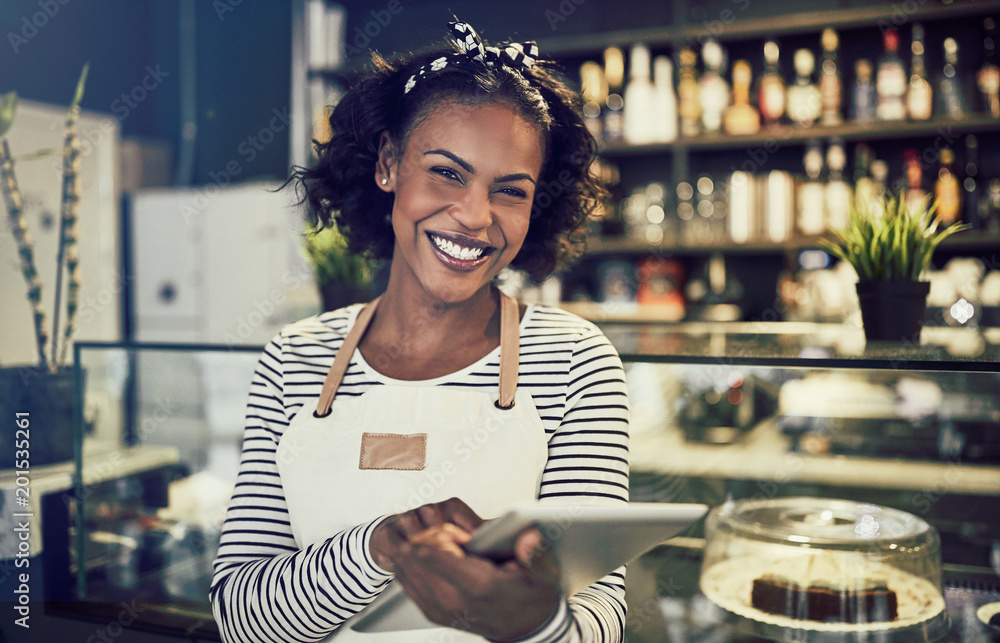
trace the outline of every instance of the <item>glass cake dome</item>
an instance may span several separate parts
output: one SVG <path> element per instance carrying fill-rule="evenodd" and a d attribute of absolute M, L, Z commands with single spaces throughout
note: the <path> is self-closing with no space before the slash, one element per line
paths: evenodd
<path fill-rule="evenodd" d="M 869 640 L 874 631 L 890 638 L 934 640 L 949 629 L 941 587 L 940 547 L 936 531 L 921 518 L 895 509 L 870 504 L 818 498 L 795 497 L 729 502 L 712 510 L 706 524 L 706 543 L 700 577 L 701 593 L 735 616 L 755 634 L 785 640 L 789 630 L 796 630 L 795 640 L 817 641 Z"/>

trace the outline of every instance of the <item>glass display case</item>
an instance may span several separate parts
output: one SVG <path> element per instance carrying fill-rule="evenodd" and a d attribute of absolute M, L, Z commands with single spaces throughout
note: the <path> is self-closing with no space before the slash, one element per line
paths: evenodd
<path fill-rule="evenodd" d="M 796 497 L 866 503 L 909 514 L 931 526 L 940 542 L 941 583 L 949 617 L 945 636 L 974 640 L 988 635 L 974 623 L 976 611 L 1000 598 L 1000 333 L 925 328 L 921 345 L 866 345 L 861 330 L 838 325 L 778 323 L 657 324 L 600 324 L 625 362 L 632 417 L 631 496 L 634 501 L 701 502 L 717 507 L 731 501 L 768 501 Z M 165 633 L 198 632 L 201 639 L 217 638 L 207 596 L 218 536 L 238 469 L 246 396 L 260 347 L 79 343 L 76 350 L 78 394 L 76 486 L 71 559 L 77 602 L 92 606 L 134 599 L 149 607 L 141 616 Z M 747 636 L 698 587 L 705 541 L 704 525 L 698 525 L 631 564 L 628 572 L 629 641 L 683 641 L 715 636 L 731 639 Z"/>
<path fill-rule="evenodd" d="M 210 639 L 219 639 L 207 598 L 219 535 L 239 465 L 246 402 L 250 380 L 262 348 L 169 344 L 119 344 L 78 342 L 76 346 L 76 375 L 80 386 L 75 436 L 77 457 L 73 511 L 71 567 L 75 581 L 76 607 L 98 612 L 105 606 L 116 610 L 122 601 L 136 601 L 143 606 L 136 620 L 141 629 Z M 62 606 L 72 611 L 74 601 Z"/>

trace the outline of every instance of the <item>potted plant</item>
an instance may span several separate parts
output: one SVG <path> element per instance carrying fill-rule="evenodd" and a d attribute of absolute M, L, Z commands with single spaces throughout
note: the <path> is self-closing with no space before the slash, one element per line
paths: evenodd
<path fill-rule="evenodd" d="M 6 418 L 0 436 L 6 446 L 15 444 L 15 416 L 30 428 L 18 438 L 29 436 L 31 464 L 38 465 L 73 458 L 73 372 L 67 363 L 68 345 L 73 335 L 80 287 L 77 235 L 80 147 L 77 134 L 77 125 L 88 66 L 84 65 L 65 120 L 63 149 L 41 151 L 31 156 L 37 158 L 52 154 L 61 155 L 63 160 L 58 251 L 51 336 L 48 330 L 48 320 L 42 305 L 42 284 L 39 278 L 33 244 L 23 213 L 22 200 L 15 171 L 15 162 L 6 135 L 12 126 L 16 115 L 17 97 L 15 91 L 0 96 L 0 187 L 13 237 L 17 245 L 21 270 L 27 285 L 27 297 L 34 323 L 34 336 L 38 359 L 34 364 L 0 367 L 0 416 Z M 59 322 L 63 302 L 65 306 L 65 317 Z M 63 281 L 67 283 L 63 300 Z M 0 468 L 12 465 L 0 462 Z"/>
<path fill-rule="evenodd" d="M 347 242 L 334 225 L 307 231 L 304 247 L 307 258 L 315 273 L 323 304 L 324 310 L 333 310 L 353 303 L 366 302 L 375 295 L 372 291 L 375 268 L 374 262 L 365 257 L 350 253 L 347 248 Z"/>
<path fill-rule="evenodd" d="M 888 194 L 877 203 L 858 203 L 852 208 L 847 227 L 833 231 L 835 239 L 822 239 L 821 244 L 833 254 L 852 265 L 858 276 L 857 290 L 866 339 L 870 341 L 919 341 L 930 283 L 918 279 L 928 266 L 934 251 L 945 238 L 970 226 L 964 224 L 952 225 L 942 229 L 935 215 L 937 204 L 930 204 L 929 197 L 913 206 L 900 195 Z"/>

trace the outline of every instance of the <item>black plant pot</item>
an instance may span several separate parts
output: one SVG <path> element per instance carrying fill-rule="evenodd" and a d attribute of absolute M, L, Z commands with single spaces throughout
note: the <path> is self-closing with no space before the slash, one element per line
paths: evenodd
<path fill-rule="evenodd" d="M 9 454 L 0 464 L 0 469 L 13 468 L 16 461 L 24 460 L 22 451 L 27 451 L 31 467 L 72 460 L 74 456 L 73 413 L 75 396 L 72 368 L 62 368 L 56 374 L 36 367 L 24 366 L 0 368 L 0 438 L 2 445 L 0 453 Z M 17 423 L 19 413 L 27 413 L 28 425 L 27 434 L 23 433 Z M 21 443 L 27 437 L 28 449 L 22 449 L 15 443 Z"/>
<path fill-rule="evenodd" d="M 904 342 L 919 343 L 930 283 L 921 281 L 877 281 L 875 282 L 860 282 L 856 285 L 866 340 L 871 341 Z"/>

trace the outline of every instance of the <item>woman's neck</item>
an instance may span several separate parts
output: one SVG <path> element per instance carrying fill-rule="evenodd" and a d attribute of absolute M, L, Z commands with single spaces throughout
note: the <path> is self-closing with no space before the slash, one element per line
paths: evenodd
<path fill-rule="evenodd" d="M 467 300 L 456 303 L 446 303 L 432 297 L 421 288 L 399 288 L 391 281 L 381 298 L 378 310 L 360 346 L 366 361 L 383 374 L 396 379 L 413 380 L 431 379 L 452 373 L 474 363 L 499 346 L 499 318 L 498 293 L 490 286 L 484 287 Z"/>

